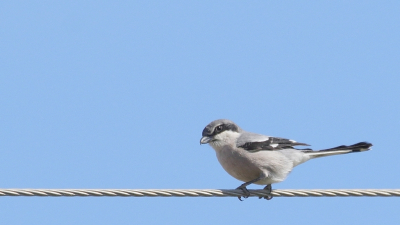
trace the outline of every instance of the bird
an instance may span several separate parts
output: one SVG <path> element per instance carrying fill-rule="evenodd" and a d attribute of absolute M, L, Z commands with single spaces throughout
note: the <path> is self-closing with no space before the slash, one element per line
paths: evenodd
<path fill-rule="evenodd" d="M 227 173 L 236 179 L 245 182 L 235 189 L 242 190 L 243 194 L 237 198 L 242 202 L 242 197 L 247 198 L 251 195 L 246 187 L 251 184 L 266 185 L 264 188 L 268 194 L 263 198 L 268 200 L 272 199 L 272 188 L 271 184 L 281 182 L 285 180 L 294 167 L 299 165 L 311 159 L 334 155 L 366 151 L 370 150 L 372 144 L 367 142 L 361 142 L 351 145 L 342 145 L 337 147 L 315 151 L 309 148 L 301 149 L 294 148 L 294 146 L 309 146 L 308 144 L 289 139 L 269 136 L 245 131 L 232 121 L 227 119 L 219 119 L 211 122 L 203 129 L 200 144 L 208 144 L 215 150 L 217 158 L 219 162 Z"/>

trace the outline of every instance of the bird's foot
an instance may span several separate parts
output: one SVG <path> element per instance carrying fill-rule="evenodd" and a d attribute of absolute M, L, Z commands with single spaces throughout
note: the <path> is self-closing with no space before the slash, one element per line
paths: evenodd
<path fill-rule="evenodd" d="M 237 189 L 236 187 L 237 190 L 242 190 L 244 194 L 242 196 L 238 196 L 238 198 L 240 201 L 244 201 L 240 198 L 245 197 L 243 198 L 248 198 L 250 195 L 250 193 L 246 187 L 246 186 L 241 185 L 241 187 L 240 185 Z"/>
<path fill-rule="evenodd" d="M 263 198 L 267 200 L 271 200 L 273 198 L 272 193 L 272 188 L 271 184 L 268 184 L 265 188 L 264 186 L 264 190 L 266 190 L 268 192 L 266 196 L 262 197 L 259 197 L 259 199 Z"/>

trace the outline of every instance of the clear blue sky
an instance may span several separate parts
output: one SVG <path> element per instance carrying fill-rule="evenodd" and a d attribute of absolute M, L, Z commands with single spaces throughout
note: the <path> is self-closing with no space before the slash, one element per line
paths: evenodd
<path fill-rule="evenodd" d="M 224 189 L 237 188 L 241 183 L 228 175 L 219 164 L 211 147 L 199 145 L 202 129 L 213 119 L 228 118 L 250 131 L 293 139 L 311 144 L 316 149 L 367 141 L 374 143 L 373 150 L 368 152 L 317 159 L 297 167 L 284 182 L 274 185 L 275 189 L 372 188 L 400 188 L 400 152 L 398 140 L 400 136 L 400 1 L 305 1 L 268 2 L 263 1 L 85 1 L 1 1 L 0 7 L 0 188 L 220 188 Z M 268 201 L 250 198 L 241 203 L 235 198 L 69 198 L 0 197 L 0 217 L 3 224 L 203 224 L 207 223 L 224 224 L 399 224 L 399 198 L 278 198 Z M 263 188 L 252 184 L 249 188 Z"/>

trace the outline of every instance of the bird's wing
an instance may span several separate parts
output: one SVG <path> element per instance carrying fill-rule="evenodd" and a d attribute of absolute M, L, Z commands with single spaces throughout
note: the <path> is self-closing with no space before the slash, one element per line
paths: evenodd
<path fill-rule="evenodd" d="M 246 132 L 247 133 L 244 133 L 238 138 L 237 143 L 237 147 L 238 147 L 251 152 L 255 152 L 263 150 L 279 150 L 284 149 L 293 148 L 293 146 L 298 146 L 300 145 L 305 146 L 309 146 L 308 144 L 302 143 L 292 140 L 283 138 L 266 136 L 264 135 Z"/>

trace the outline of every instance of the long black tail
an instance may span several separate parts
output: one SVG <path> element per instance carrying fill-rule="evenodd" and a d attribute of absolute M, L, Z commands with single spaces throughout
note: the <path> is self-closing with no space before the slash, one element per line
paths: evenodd
<path fill-rule="evenodd" d="M 321 157 L 334 155 L 351 153 L 356 152 L 369 151 L 372 145 L 373 144 L 366 142 L 359 142 L 359 143 L 352 145 L 348 145 L 350 146 L 343 145 L 336 147 L 328 149 L 325 149 L 317 151 L 307 150 L 303 150 L 303 152 L 304 152 L 312 158 L 316 158 Z"/>

